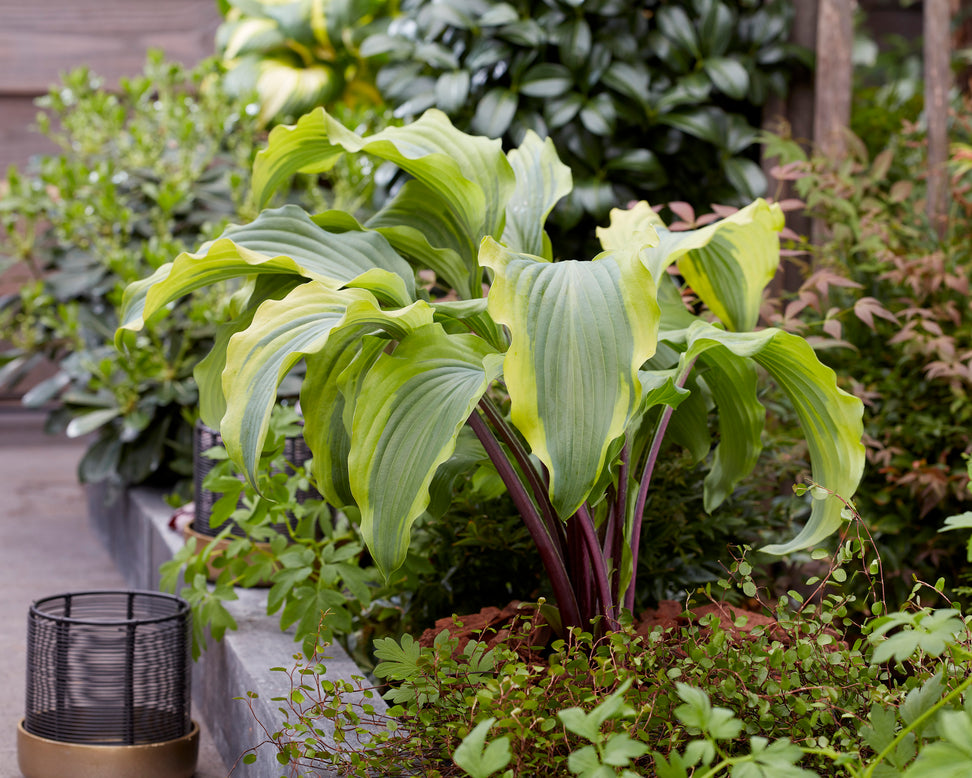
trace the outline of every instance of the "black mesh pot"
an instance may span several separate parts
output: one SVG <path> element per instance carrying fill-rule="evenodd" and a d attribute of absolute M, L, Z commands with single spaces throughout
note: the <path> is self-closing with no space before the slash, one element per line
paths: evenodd
<path fill-rule="evenodd" d="M 229 525 L 232 535 L 242 537 L 246 535 L 233 521 L 228 520 L 215 527 L 210 527 L 210 517 L 215 503 L 222 495 L 206 489 L 202 484 L 217 462 L 203 454 L 212 447 L 223 445 L 219 432 L 206 425 L 201 420 L 196 423 L 194 430 L 194 517 L 191 528 L 197 533 L 213 538 Z M 297 467 L 302 466 L 311 459 L 312 455 L 302 436 L 286 438 L 284 445 L 284 456 L 288 462 Z M 297 495 L 298 502 L 318 495 L 314 492 L 300 491 Z M 283 523 L 270 526 L 280 534 L 287 534 L 287 528 Z"/>
<path fill-rule="evenodd" d="M 33 736 L 66 743 L 120 746 L 162 743 L 187 736 L 192 728 L 191 715 L 190 609 L 184 599 L 156 592 L 96 591 L 56 595 L 38 600 L 29 608 L 27 636 L 27 669 L 25 730 Z"/>

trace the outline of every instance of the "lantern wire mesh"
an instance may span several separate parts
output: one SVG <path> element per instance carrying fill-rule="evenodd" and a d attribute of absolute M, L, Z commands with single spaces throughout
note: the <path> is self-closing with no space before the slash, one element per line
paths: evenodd
<path fill-rule="evenodd" d="M 55 741 L 99 745 L 129 745 L 167 742 L 187 735 L 191 729 L 190 608 L 181 598 L 154 592 L 124 591 L 92 591 L 57 595 L 37 600 L 29 610 L 27 636 L 27 673 L 25 729 L 32 734 Z"/>
<path fill-rule="evenodd" d="M 211 448 L 222 445 L 222 439 L 218 431 L 207 426 L 201 421 L 197 421 L 194 430 L 194 516 L 191 528 L 196 532 L 213 538 L 229 526 L 232 535 L 243 538 L 246 534 L 233 520 L 227 520 L 216 526 L 210 526 L 210 518 L 215 504 L 223 494 L 210 491 L 203 486 L 206 477 L 212 470 L 217 461 L 205 456 L 205 452 Z M 313 456 L 303 436 L 285 438 L 283 455 L 287 462 L 297 467 L 304 466 Z M 300 490 L 296 496 L 299 502 L 318 496 L 314 491 Z M 281 523 L 271 525 L 274 530 L 281 534 L 287 534 L 287 526 Z M 237 507 L 243 507 L 242 498 Z M 238 476 L 239 480 L 244 481 L 243 476 Z"/>

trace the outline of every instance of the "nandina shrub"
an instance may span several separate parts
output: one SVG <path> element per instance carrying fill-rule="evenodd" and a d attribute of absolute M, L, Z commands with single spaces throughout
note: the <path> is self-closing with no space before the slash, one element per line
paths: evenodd
<path fill-rule="evenodd" d="M 972 384 L 972 318 L 968 303 L 972 250 L 968 237 L 972 216 L 968 201 L 967 141 L 972 133 L 972 106 L 967 101 L 954 116 L 948 221 L 941 230 L 925 216 L 925 180 L 902 172 L 925 169 L 926 140 L 918 127 L 905 125 L 886 149 L 872 159 L 862 144 L 851 140 L 848 157 L 839 164 L 820 156 L 805 158 L 790 145 L 777 148 L 789 156 L 790 164 L 782 167 L 806 202 L 807 212 L 826 226 L 824 241 L 819 246 L 803 245 L 812 255 L 814 270 L 795 294 L 766 308 L 770 322 L 807 336 L 823 360 L 845 376 L 843 385 L 866 402 L 865 425 L 869 464 L 856 502 L 871 525 L 900 593 L 916 575 L 931 578 L 944 571 L 954 581 L 964 561 L 959 549 L 937 532 L 945 517 L 962 511 L 967 502 L 965 454 L 972 450 L 972 406 L 967 397 Z"/>

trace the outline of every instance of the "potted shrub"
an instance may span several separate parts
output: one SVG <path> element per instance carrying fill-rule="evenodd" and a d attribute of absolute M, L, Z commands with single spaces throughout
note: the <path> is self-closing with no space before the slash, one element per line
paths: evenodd
<path fill-rule="evenodd" d="M 844 504 L 862 476 L 861 402 L 843 391 L 803 338 L 775 329 L 756 329 L 762 291 L 777 269 L 780 208 L 758 200 L 735 214 L 698 230 L 671 233 L 645 203 L 612 212 L 610 225 L 597 231 L 604 251 L 591 261 L 559 260 L 571 247 L 552 247 L 543 226 L 554 204 L 571 190 L 571 177 L 550 143 L 528 133 L 520 146 L 504 154 L 499 142 L 465 135 L 434 109 L 410 125 L 360 137 L 320 109 L 274 131 L 254 166 L 253 195 L 260 207 L 296 172 L 326 172 L 342 155 L 364 153 L 395 164 L 411 177 L 366 224 L 336 210 L 311 215 L 294 205 L 264 211 L 250 224 L 230 228 L 195 254 L 184 253 L 126 291 L 118 344 L 132 349 L 136 332 L 188 292 L 233 276 L 251 280 L 238 317 L 197 371 L 205 422 L 220 429 L 228 451 L 252 480 L 279 382 L 300 359 L 307 364 L 300 398 L 317 481 L 328 502 L 360 516 L 360 531 L 378 568 L 387 575 L 403 562 L 411 528 L 453 468 L 488 457 L 502 478 L 536 543 L 554 591 L 561 624 L 586 627 L 600 615 L 608 625 L 633 606 L 642 510 L 662 440 L 669 431 L 698 457 L 713 456 L 705 491 L 707 510 L 718 506 L 756 463 L 765 412 L 755 393 L 760 368 L 786 392 L 799 419 L 812 459 L 812 511 L 806 525 L 790 542 L 766 549 L 781 554 L 812 545 L 839 527 Z M 415 268 L 431 270 L 451 299 L 433 299 L 415 283 Z M 713 448 L 706 417 L 711 406 L 718 408 L 718 442 Z M 457 445 L 470 431 L 483 449 L 477 454 Z M 680 295 L 690 287 L 704 311 L 689 310 Z"/>

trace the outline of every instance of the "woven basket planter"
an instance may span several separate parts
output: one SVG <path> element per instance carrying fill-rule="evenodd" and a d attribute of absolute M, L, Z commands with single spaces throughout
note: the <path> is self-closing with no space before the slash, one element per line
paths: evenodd
<path fill-rule="evenodd" d="M 218 431 L 207 426 L 201 420 L 196 423 L 194 430 L 194 514 L 191 528 L 196 534 L 213 538 L 228 526 L 232 535 L 239 537 L 245 536 L 243 530 L 230 519 L 214 527 L 210 526 L 210 518 L 214 505 L 222 495 L 206 489 L 202 484 L 215 465 L 215 461 L 205 456 L 204 452 L 213 447 L 222 445 L 222 440 Z M 286 438 L 284 446 L 284 455 L 287 461 L 297 467 L 302 466 L 311 459 L 312 455 L 302 436 Z M 300 501 L 319 496 L 314 492 L 299 492 L 296 498 Z M 271 525 L 276 532 L 287 535 L 288 529 L 284 523 Z"/>

